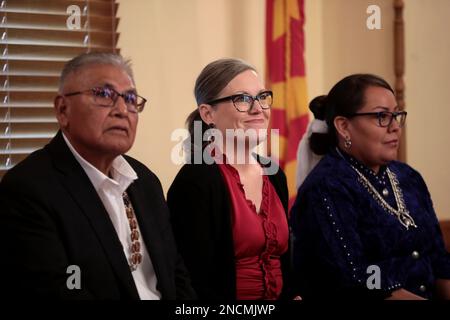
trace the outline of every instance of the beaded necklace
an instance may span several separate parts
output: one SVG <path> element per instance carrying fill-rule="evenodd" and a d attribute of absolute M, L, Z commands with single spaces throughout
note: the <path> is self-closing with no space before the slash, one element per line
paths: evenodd
<path fill-rule="evenodd" d="M 131 246 L 130 250 L 131 252 L 129 264 L 131 271 L 135 271 L 139 265 L 142 261 L 141 246 L 139 239 L 140 237 L 139 232 L 137 228 L 137 222 L 133 207 L 129 198 L 127 192 L 124 192 L 122 196 L 124 202 L 126 213 L 129 223 L 130 228 Z"/>
<path fill-rule="evenodd" d="M 377 203 L 386 211 L 392 215 L 396 216 L 399 221 L 408 231 L 410 227 L 418 228 L 406 207 L 403 196 L 396 174 L 388 168 L 386 170 L 387 175 L 393 191 L 396 203 L 397 209 L 393 208 L 383 197 L 376 189 L 366 177 L 354 166 L 351 163 L 350 166 L 358 175 L 358 180 L 372 196 Z M 337 148 L 335 149 L 341 157 L 345 160 L 345 158 Z"/>

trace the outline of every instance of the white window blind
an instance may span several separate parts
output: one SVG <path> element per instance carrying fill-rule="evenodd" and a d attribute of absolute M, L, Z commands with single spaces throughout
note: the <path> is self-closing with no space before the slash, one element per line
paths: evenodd
<path fill-rule="evenodd" d="M 79 54 L 92 51 L 115 52 L 118 35 L 116 29 L 118 22 L 116 15 L 118 4 L 113 0 L 0 0 L 0 180 L 6 171 L 22 160 L 30 153 L 46 144 L 54 135 L 58 129 L 57 121 L 54 115 L 53 102 L 57 89 L 60 72 L 65 62 Z"/>

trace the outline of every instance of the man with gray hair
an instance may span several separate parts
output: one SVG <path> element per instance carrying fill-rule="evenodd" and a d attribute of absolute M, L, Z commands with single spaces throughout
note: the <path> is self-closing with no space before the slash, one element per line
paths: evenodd
<path fill-rule="evenodd" d="M 0 184 L 0 239 L 2 255 L 0 266 L 2 290 L 15 298 L 98 299 L 190 299 L 195 297 L 185 267 L 178 254 L 169 221 L 169 213 L 158 178 L 139 161 L 124 155 L 133 145 L 139 114 L 145 106 L 146 99 L 138 95 L 129 63 L 115 53 L 89 53 L 78 56 L 67 63 L 61 75 L 59 91 L 54 101 L 55 110 L 60 129 L 49 144 L 29 156 L 6 174 Z"/>

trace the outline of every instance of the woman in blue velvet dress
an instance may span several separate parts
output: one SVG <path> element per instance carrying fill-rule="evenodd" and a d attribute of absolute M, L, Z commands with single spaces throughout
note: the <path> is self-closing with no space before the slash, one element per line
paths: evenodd
<path fill-rule="evenodd" d="M 327 95 L 314 99 L 310 105 L 317 121 L 325 121 L 329 131 L 325 133 L 313 133 L 306 145 L 312 152 L 325 155 L 309 174 L 301 185 L 291 213 L 291 223 L 294 236 L 294 264 L 298 289 L 304 299 L 331 297 L 411 299 L 434 298 L 450 299 L 450 255 L 445 249 L 438 222 L 426 184 L 419 173 L 404 163 L 395 161 L 403 125 L 406 119 L 406 112 L 399 110 L 392 88 L 382 78 L 365 74 L 357 74 L 346 77 L 335 85 Z"/>

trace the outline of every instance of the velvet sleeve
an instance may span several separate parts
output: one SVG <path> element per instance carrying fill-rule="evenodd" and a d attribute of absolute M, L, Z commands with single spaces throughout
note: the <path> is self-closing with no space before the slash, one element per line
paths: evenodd
<path fill-rule="evenodd" d="M 430 238 L 432 242 L 432 251 L 430 255 L 431 259 L 431 263 L 435 277 L 438 279 L 450 279 L 450 253 L 446 251 L 446 250 L 443 238 L 438 219 L 435 212 L 430 194 L 424 180 L 421 175 L 417 172 L 415 172 L 415 177 L 420 190 L 425 200 L 425 205 L 429 214 L 428 218 L 430 226 Z"/>

